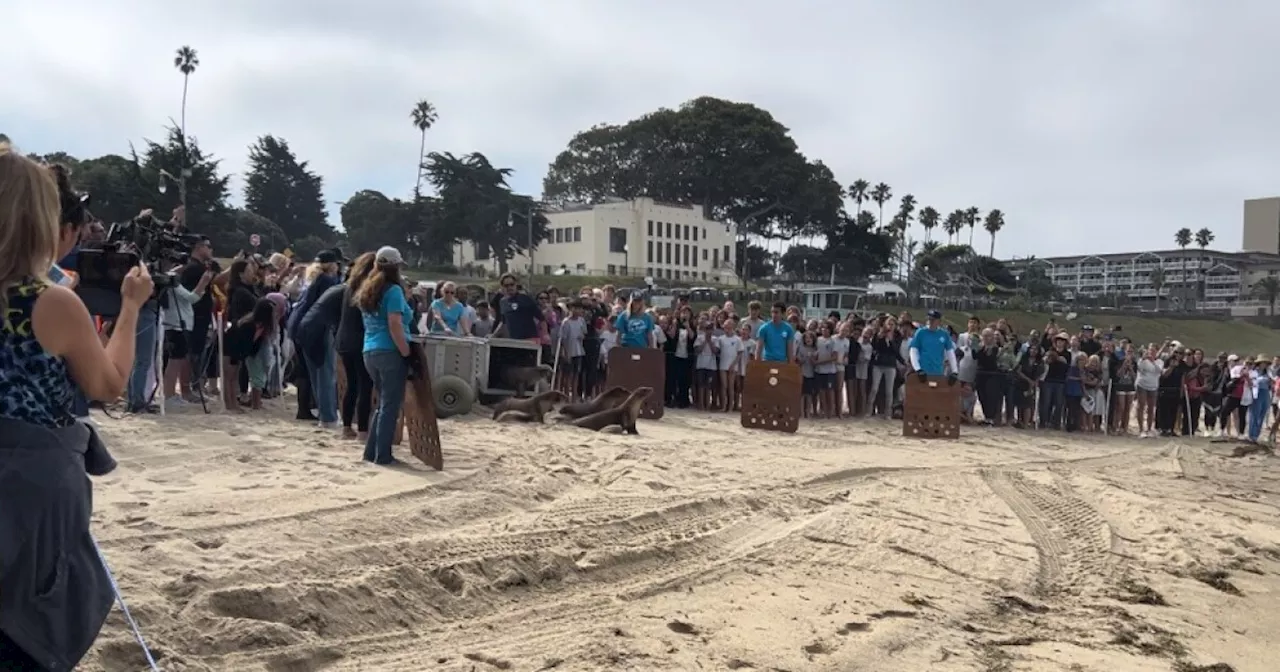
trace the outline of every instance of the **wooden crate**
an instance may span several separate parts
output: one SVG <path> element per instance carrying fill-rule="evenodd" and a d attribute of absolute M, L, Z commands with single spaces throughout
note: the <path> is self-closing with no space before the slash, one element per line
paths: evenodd
<path fill-rule="evenodd" d="M 903 436 L 930 439 L 959 439 L 961 411 L 961 387 L 959 383 L 952 384 L 943 376 L 932 377 L 927 381 L 921 381 L 918 375 L 910 374 L 904 383 Z"/>
<path fill-rule="evenodd" d="M 641 410 L 641 417 L 653 420 L 663 417 L 665 410 L 665 353 L 660 350 L 648 348 L 616 347 L 609 351 L 606 387 L 620 386 L 630 392 L 640 387 L 651 387 L 654 391 L 645 401 Z"/>
<path fill-rule="evenodd" d="M 793 433 L 798 430 L 802 409 L 802 376 L 800 366 L 794 363 L 770 362 L 753 360 L 748 363 L 742 394 L 741 423 L 745 428 Z"/>

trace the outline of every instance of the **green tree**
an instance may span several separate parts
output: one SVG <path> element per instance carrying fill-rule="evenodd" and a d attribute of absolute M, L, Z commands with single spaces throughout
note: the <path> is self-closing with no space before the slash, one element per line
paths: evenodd
<path fill-rule="evenodd" d="M 309 235 L 295 240 L 291 247 L 295 259 L 303 261 L 307 261 L 314 260 L 320 251 L 333 247 L 333 243 L 317 236 L 313 236 Z"/>
<path fill-rule="evenodd" d="M 984 228 L 990 235 L 990 240 L 989 257 L 994 258 L 994 249 L 996 234 L 1003 229 L 1005 223 L 1003 213 L 998 209 L 993 209 L 987 215 L 984 222 Z"/>
<path fill-rule="evenodd" d="M 883 182 L 881 182 L 874 187 L 871 193 L 871 200 L 877 204 L 879 212 L 878 220 L 878 225 L 883 229 L 883 214 L 884 204 L 890 200 L 892 196 L 892 191 L 890 186 Z"/>
<path fill-rule="evenodd" d="M 736 223 L 742 235 L 762 235 L 782 227 L 777 220 L 790 217 L 788 207 L 809 213 L 797 217 L 813 219 L 812 208 L 801 198 L 801 192 L 811 191 L 813 176 L 818 170 L 802 156 L 787 129 L 766 111 L 750 104 L 733 102 L 703 96 L 674 109 L 661 109 L 621 125 L 600 125 L 576 134 L 553 162 L 544 181 L 544 198 L 551 203 L 577 202 L 596 203 L 608 197 L 630 199 L 647 195 L 659 200 L 699 204 L 708 218 Z M 748 227 L 745 221 L 755 214 Z"/>
<path fill-rule="evenodd" d="M 417 163 L 418 169 L 414 192 L 415 199 L 420 196 L 424 162 L 426 157 L 425 148 L 425 140 L 427 131 L 438 121 L 438 114 L 432 103 L 425 99 L 420 99 L 411 112 L 411 117 L 414 127 L 420 131 L 420 150 Z"/>
<path fill-rule="evenodd" d="M 183 190 L 166 188 L 173 181 L 166 178 L 162 179 L 162 171 L 172 176 L 182 176 L 184 164 L 188 172 L 185 178 L 186 220 L 191 231 L 211 235 L 233 230 L 227 205 L 229 177 L 220 174 L 220 161 L 204 154 L 195 138 L 184 136 L 179 128 L 169 128 L 167 140 L 162 144 L 148 139 L 141 155 L 134 151 L 131 158 L 137 167 L 138 191 L 135 195 L 139 202 L 153 208 L 158 215 L 166 216 L 181 204 Z"/>
<path fill-rule="evenodd" d="M 508 272 L 507 263 L 513 255 L 528 250 L 531 242 L 535 249 L 538 242 L 546 239 L 548 222 L 539 204 L 529 197 L 513 194 L 506 182 L 513 170 L 494 166 L 487 157 L 477 152 L 459 157 L 452 153 L 430 153 L 424 166 L 428 178 L 438 193 L 438 221 L 430 230 L 438 240 L 466 239 L 488 248 L 498 261 L 500 272 Z M 532 233 L 524 225 L 526 212 L 532 215 Z"/>
<path fill-rule="evenodd" d="M 1203 228 L 1195 233 L 1195 237 L 1196 243 L 1203 251 L 1214 241 L 1215 237 L 1213 232 L 1207 228 Z"/>
<path fill-rule="evenodd" d="M 779 264 L 783 272 L 806 283 L 814 277 L 826 277 L 826 261 L 829 255 L 821 248 L 805 245 L 791 245 L 780 257 Z"/>
<path fill-rule="evenodd" d="M 387 244 L 401 249 L 408 240 L 412 222 L 412 214 L 410 204 L 400 200 L 390 198 L 380 192 L 372 190 L 361 190 L 341 204 L 340 216 L 349 246 L 355 251 L 370 251 Z"/>
<path fill-rule="evenodd" d="M 739 269 L 745 262 L 746 272 L 751 278 L 764 278 L 774 275 L 774 263 L 772 255 L 765 247 L 747 242 L 741 238 L 736 242 L 737 257 L 739 261 Z"/>
<path fill-rule="evenodd" d="M 1021 287 L 1025 289 L 1029 298 L 1035 301 L 1049 301 L 1058 298 L 1062 293 L 1052 281 L 1042 266 L 1031 263 L 1023 273 L 1018 281 Z"/>
<path fill-rule="evenodd" d="M 1158 267 L 1151 271 L 1148 277 L 1148 282 L 1154 289 L 1156 293 L 1155 298 L 1155 310 L 1159 311 L 1161 291 L 1166 285 L 1166 279 L 1165 274 L 1162 268 Z"/>
<path fill-rule="evenodd" d="M 274 222 L 291 241 L 310 235 L 331 242 L 335 237 L 335 231 L 328 225 L 323 190 L 323 178 L 309 169 L 307 161 L 299 162 L 286 141 L 270 135 L 259 137 L 249 150 L 249 169 L 245 177 L 244 196 L 246 208 Z"/>
<path fill-rule="evenodd" d="M 1175 242 L 1179 248 L 1183 250 L 1191 244 L 1193 239 L 1193 232 L 1188 228 L 1183 227 L 1176 232 L 1174 236 Z"/>
<path fill-rule="evenodd" d="M 234 251 L 242 249 L 247 251 L 252 249 L 250 237 L 256 233 L 260 238 L 260 243 L 256 251 L 263 254 L 282 251 L 290 247 L 288 237 L 273 221 L 254 212 L 241 208 L 234 208 L 229 213 L 231 220 L 231 230 L 221 232 L 216 240 L 211 237 L 215 250 L 222 250 L 225 256 L 230 256 Z"/>
<path fill-rule="evenodd" d="M 965 211 L 958 209 L 948 214 L 943 225 L 944 229 L 948 234 L 948 241 L 958 243 L 959 239 L 958 237 L 965 224 Z"/>
<path fill-rule="evenodd" d="M 1182 297 L 1180 303 L 1183 310 L 1187 309 L 1187 290 L 1190 286 L 1190 281 L 1195 274 L 1193 270 L 1185 267 L 1186 260 L 1184 257 L 1184 272 L 1182 275 L 1183 279 L 1180 284 Z M 1174 239 L 1179 248 L 1184 251 L 1193 242 L 1193 232 L 1188 228 L 1185 227 L 1178 230 L 1175 234 Z"/>
<path fill-rule="evenodd" d="M 922 226 L 926 232 L 926 243 L 931 242 L 931 231 L 940 224 L 940 215 L 938 211 L 930 206 L 926 206 L 921 210 L 919 218 Z"/>
<path fill-rule="evenodd" d="M 1280 278 L 1273 276 L 1268 276 L 1263 278 L 1254 284 L 1251 290 L 1254 296 L 1268 303 L 1270 316 L 1276 316 L 1276 306 L 1278 301 L 1280 301 Z"/>

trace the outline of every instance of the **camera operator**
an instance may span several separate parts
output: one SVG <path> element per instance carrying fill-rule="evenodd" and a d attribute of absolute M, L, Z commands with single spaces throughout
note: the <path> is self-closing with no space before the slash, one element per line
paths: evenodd
<path fill-rule="evenodd" d="M 92 645 L 110 609 L 114 592 L 90 534 L 91 484 L 85 474 L 108 474 L 116 465 L 90 425 L 77 422 L 70 409 L 77 388 L 95 400 L 114 401 L 124 389 L 133 361 L 139 307 L 151 296 L 153 284 L 144 267 L 131 268 L 121 286 L 122 303 L 114 336 L 104 347 L 82 300 L 69 288 L 50 279 L 54 262 L 72 250 L 88 220 L 84 198 L 72 191 L 65 168 L 43 166 L 0 145 L 0 306 L 5 317 L 0 324 L 0 670 L 72 670 Z"/>
<path fill-rule="evenodd" d="M 220 269 L 211 256 L 211 247 L 208 239 L 203 237 L 192 245 L 191 260 L 175 273 L 178 280 L 166 294 L 162 321 L 165 328 L 166 365 L 164 371 L 164 393 L 167 403 L 177 404 L 187 401 L 200 401 L 192 396 L 192 370 L 200 370 L 212 318 L 212 297 L 206 292 Z M 194 286 L 188 286 L 194 278 Z"/>
<path fill-rule="evenodd" d="M 216 347 L 216 341 L 211 339 L 214 314 L 214 299 L 212 291 L 207 291 L 211 282 L 222 270 L 214 258 L 210 239 L 203 237 L 192 245 L 189 261 L 178 275 L 179 285 L 188 292 L 199 297 L 191 303 L 190 318 L 180 327 L 186 330 L 184 336 L 187 361 L 180 370 L 179 376 L 185 373 L 188 378 L 182 389 L 184 394 L 190 393 L 193 386 L 197 388 L 202 384 L 206 373 L 205 352 L 207 347 Z M 178 353 L 171 353 L 171 357 L 176 357 Z"/>

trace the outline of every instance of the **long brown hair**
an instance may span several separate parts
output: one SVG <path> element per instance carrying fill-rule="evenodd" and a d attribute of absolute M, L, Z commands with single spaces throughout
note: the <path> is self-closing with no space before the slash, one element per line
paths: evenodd
<path fill-rule="evenodd" d="M 397 263 L 376 263 L 374 268 L 361 283 L 354 293 L 353 298 L 354 305 L 367 313 L 376 313 L 379 309 L 380 303 L 386 290 L 393 286 L 401 285 L 400 269 Z"/>
<path fill-rule="evenodd" d="M 60 241 L 60 228 L 59 223 L 61 212 L 58 189 L 54 173 L 44 166 L 16 152 L 5 142 L 0 142 L 0 318 L 7 307 L 8 290 L 27 276 L 45 281 L 51 264 L 55 263 Z"/>
<path fill-rule="evenodd" d="M 354 296 L 369 275 L 373 268 L 376 255 L 372 252 L 367 252 L 360 255 L 356 258 L 348 269 L 346 282 L 354 302 Z"/>

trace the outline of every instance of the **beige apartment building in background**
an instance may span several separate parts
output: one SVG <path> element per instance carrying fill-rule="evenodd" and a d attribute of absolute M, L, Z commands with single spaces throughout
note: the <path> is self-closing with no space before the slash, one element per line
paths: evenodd
<path fill-rule="evenodd" d="M 1280 197 L 1272 197 L 1245 200 L 1243 210 L 1243 234 L 1242 247 L 1245 252 L 1261 252 L 1271 254 L 1280 254 Z"/>
<path fill-rule="evenodd" d="M 613 199 L 594 205 L 574 205 L 546 210 L 548 237 L 537 245 L 533 257 L 533 269 L 537 275 L 587 275 L 642 278 L 651 277 L 657 286 L 673 280 L 696 285 L 700 283 L 735 284 L 736 226 L 704 218 L 701 207 L 657 201 L 648 197 L 630 200 Z M 454 264 L 460 268 L 482 268 L 490 272 L 497 272 L 498 262 L 472 242 L 463 240 L 454 247 Z M 520 254 L 508 261 L 508 269 L 523 275 L 530 270 L 529 256 Z M 513 224 L 521 232 L 527 224 L 518 215 Z"/>

